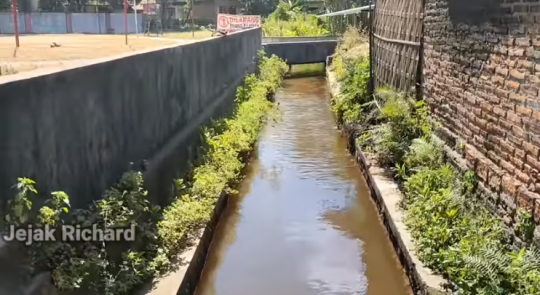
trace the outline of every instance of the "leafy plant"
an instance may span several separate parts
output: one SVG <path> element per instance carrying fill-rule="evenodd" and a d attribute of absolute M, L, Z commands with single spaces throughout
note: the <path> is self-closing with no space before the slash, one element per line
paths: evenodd
<path fill-rule="evenodd" d="M 283 2 L 279 2 L 275 11 L 269 15 L 268 19 L 262 24 L 262 29 L 265 36 L 278 37 L 316 36 L 322 36 L 329 35 L 329 33 L 322 24 L 320 20 L 314 15 L 308 14 L 304 12 L 300 1 L 296 1 L 295 3 Z"/>
<path fill-rule="evenodd" d="M 171 259 L 179 253 L 187 243 L 208 221 L 216 201 L 222 193 L 233 192 L 232 188 L 243 166 L 243 154 L 251 150 L 273 106 L 267 97 L 275 92 L 288 68 L 285 62 L 275 56 L 267 57 L 260 53 L 259 76 L 249 75 L 244 85 L 238 89 L 236 101 L 238 105 L 232 118 L 218 121 L 203 130 L 207 148 L 199 164 L 186 179 L 175 180 L 174 184 L 178 197 L 165 210 L 150 204 L 144 186 L 142 173 L 135 171 L 126 172 L 118 183 L 104 193 L 102 198 L 86 209 L 70 209 L 69 198 L 64 192 L 52 192 L 52 198 L 33 216 L 31 197 L 38 194 L 33 180 L 21 177 L 16 187 L 18 192 L 10 204 L 11 211 L 5 218 L 10 224 L 25 225 L 34 222 L 41 226 L 55 226 L 63 223 L 75 226 L 105 228 L 134 226 L 136 240 L 112 244 L 105 241 L 87 241 L 72 243 L 68 241 L 56 241 L 36 242 L 22 248 L 32 260 L 32 265 L 36 271 L 46 270 L 51 272 L 53 281 L 60 290 L 91 290 L 104 295 L 132 294 L 134 288 L 167 270 Z"/>
<path fill-rule="evenodd" d="M 540 294 L 540 252 L 532 246 L 515 251 L 506 243 L 505 232 L 499 219 L 495 217 L 480 203 L 476 202 L 477 178 L 471 170 L 460 174 L 446 163 L 443 150 L 435 141 L 432 135 L 432 125 L 426 105 L 388 89 L 378 89 L 373 97 L 358 95 L 361 91 L 353 91 L 367 86 L 367 80 L 354 80 L 355 67 L 347 67 L 341 80 L 342 94 L 335 102 L 333 108 L 344 123 L 354 127 L 358 136 L 356 140 L 358 146 L 375 154 L 381 165 L 392 165 L 403 187 L 403 198 L 401 204 L 405 212 L 405 222 L 415 242 L 417 256 L 426 266 L 447 278 L 451 283 L 448 287 L 453 294 L 512 295 L 525 295 Z M 516 213 L 515 233 L 527 241 L 533 237 L 535 226 L 530 211 L 519 208 Z M 368 112 L 377 114 L 377 120 L 365 120 Z M 346 110 L 358 112 L 358 116 L 344 116 Z M 354 125 L 359 120 L 369 127 Z"/>

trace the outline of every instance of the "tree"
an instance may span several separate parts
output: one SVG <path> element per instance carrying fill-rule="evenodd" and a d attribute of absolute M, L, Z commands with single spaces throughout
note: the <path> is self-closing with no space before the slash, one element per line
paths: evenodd
<path fill-rule="evenodd" d="M 66 9 L 65 8 L 69 3 L 68 1 L 62 0 L 39 0 L 38 5 L 38 7 L 40 11 L 49 12 L 62 12 Z"/>
<path fill-rule="evenodd" d="M 11 1 L 9 0 L 0 0 L 0 11 L 7 11 L 11 10 Z"/>
<path fill-rule="evenodd" d="M 273 12 L 276 8 L 278 3 L 278 0 L 242 0 L 243 3 L 245 8 L 245 13 L 251 15 L 258 15 L 267 16 Z"/>

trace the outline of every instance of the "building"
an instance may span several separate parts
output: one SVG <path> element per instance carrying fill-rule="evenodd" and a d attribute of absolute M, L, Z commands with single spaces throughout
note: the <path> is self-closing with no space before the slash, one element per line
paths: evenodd
<path fill-rule="evenodd" d="M 194 6 L 191 12 L 195 21 L 199 24 L 204 24 L 215 23 L 217 18 L 217 13 L 237 14 L 241 12 L 243 5 L 239 0 L 194 0 Z M 164 15 L 172 20 L 184 20 L 189 18 L 184 8 L 188 3 L 189 0 L 184 0 L 178 1 L 170 0 L 167 4 L 167 13 Z M 156 0 L 142 0 L 137 6 L 137 10 L 145 14 L 156 14 L 159 10 L 160 4 L 156 4 Z"/>

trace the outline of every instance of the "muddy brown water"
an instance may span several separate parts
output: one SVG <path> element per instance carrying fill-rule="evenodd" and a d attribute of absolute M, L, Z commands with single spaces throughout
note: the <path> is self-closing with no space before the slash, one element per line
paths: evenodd
<path fill-rule="evenodd" d="M 281 117 L 277 122 L 268 124 L 260 138 L 256 154 L 247 168 L 247 174 L 240 186 L 238 195 L 230 198 L 228 206 L 220 221 L 195 295 L 395 295 L 412 294 L 405 274 L 399 263 L 369 194 L 365 180 L 346 149 L 346 142 L 335 127 L 334 120 L 328 105 L 329 97 L 325 79 L 318 77 L 285 80 L 284 86 L 276 95 L 276 101 L 280 103 Z"/>

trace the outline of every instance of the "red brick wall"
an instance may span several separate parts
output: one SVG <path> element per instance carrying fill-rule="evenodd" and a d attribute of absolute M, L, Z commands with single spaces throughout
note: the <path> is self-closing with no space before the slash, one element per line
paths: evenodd
<path fill-rule="evenodd" d="M 494 195 L 491 205 L 510 227 L 515 222 L 515 205 L 530 209 L 535 215 L 536 222 L 540 224 L 540 100 L 539 96 L 540 80 L 540 2 L 536 0 L 500 0 L 499 4 L 490 4 L 497 1 L 481 0 L 426 0 L 425 16 L 424 79 L 424 97 L 432 109 L 432 116 L 442 124 L 441 134 L 450 142 L 464 148 L 467 165 L 476 171 L 484 187 L 488 188 Z"/>

